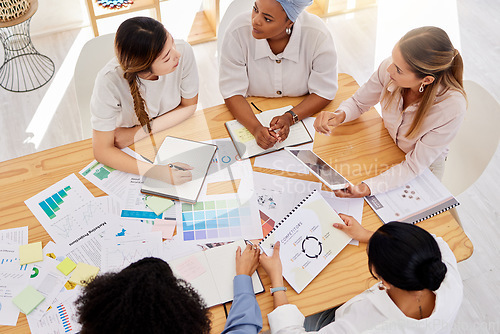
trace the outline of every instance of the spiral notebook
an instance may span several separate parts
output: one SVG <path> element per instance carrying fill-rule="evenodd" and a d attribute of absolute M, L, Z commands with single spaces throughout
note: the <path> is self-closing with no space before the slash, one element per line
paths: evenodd
<path fill-rule="evenodd" d="M 273 252 L 273 246 L 276 241 L 280 241 L 280 256 L 283 268 L 283 276 L 294 290 L 299 293 L 316 277 L 351 240 L 347 234 L 333 227 L 333 223 L 344 224 L 342 220 L 321 195 L 318 191 L 314 190 L 294 207 L 271 231 L 259 244 L 261 248 L 267 255 L 271 256 Z"/>
<path fill-rule="evenodd" d="M 428 168 L 421 174 L 407 184 L 401 187 L 379 195 L 365 197 L 366 202 L 371 206 L 374 211 L 385 224 L 391 221 L 399 221 L 414 224 L 439 214 L 460 204 L 449 191 Z"/>

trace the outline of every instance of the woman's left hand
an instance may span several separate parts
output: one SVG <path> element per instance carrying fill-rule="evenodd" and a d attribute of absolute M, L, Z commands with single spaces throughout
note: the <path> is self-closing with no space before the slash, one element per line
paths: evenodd
<path fill-rule="evenodd" d="M 335 190 L 334 192 L 337 197 L 348 198 L 358 198 L 368 196 L 372 193 L 369 187 L 365 183 L 361 183 L 358 185 L 354 186 L 349 184 L 347 188 L 339 190 Z"/>
<path fill-rule="evenodd" d="M 282 142 L 283 141 L 287 138 L 289 133 L 289 129 L 292 124 L 293 120 L 291 119 L 291 115 L 287 114 L 279 116 L 276 116 L 271 120 L 270 125 L 270 130 L 276 132 L 278 138 L 278 142 Z"/>
<path fill-rule="evenodd" d="M 241 247 L 238 246 L 236 253 L 236 275 L 246 275 L 250 276 L 254 273 L 257 268 L 259 264 L 259 260 L 260 250 L 257 245 L 250 245 L 248 243 L 245 249 L 242 253 L 241 251 Z"/>

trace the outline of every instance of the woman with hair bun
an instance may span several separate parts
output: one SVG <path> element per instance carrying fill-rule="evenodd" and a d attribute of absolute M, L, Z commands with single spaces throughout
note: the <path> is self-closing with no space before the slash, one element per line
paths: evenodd
<path fill-rule="evenodd" d="M 344 224 L 333 225 L 361 242 L 367 242 L 368 264 L 371 275 L 380 281 L 370 288 L 338 308 L 330 310 L 305 318 L 295 305 L 289 304 L 284 290 L 273 294 L 275 310 L 268 315 L 271 333 L 304 333 L 308 331 L 318 331 L 318 333 L 434 333 L 450 333 L 463 298 L 463 287 L 454 255 L 442 238 L 436 238 L 418 226 L 399 222 L 391 222 L 382 226 L 375 233 L 364 229 L 353 217 L 341 214 Z M 260 262 L 270 277 L 272 287 L 282 286 L 281 265 L 278 243 L 274 248 L 273 256 L 261 255 Z"/>
<path fill-rule="evenodd" d="M 403 185 L 429 168 L 440 180 L 443 176 L 445 160 L 449 150 L 449 145 L 457 133 L 463 120 L 466 109 L 466 96 L 463 86 L 463 63 L 461 55 L 454 47 L 445 31 L 436 27 L 428 26 L 411 30 L 399 40 L 392 52 L 392 56 L 382 62 L 378 69 L 364 85 L 349 99 L 341 103 L 337 111 L 333 112 L 323 111 L 316 119 L 314 125 L 317 131 L 324 134 L 330 134 L 333 128 L 357 118 L 376 104 L 380 102 L 384 124 L 393 140 L 406 155 L 405 160 L 384 172 L 357 185 L 351 185 L 346 189 L 334 191 L 338 197 L 362 197 L 385 192 Z"/>
<path fill-rule="evenodd" d="M 173 184 L 180 184 L 191 180 L 191 167 L 181 162 L 171 162 L 182 168 L 174 168 L 167 166 L 154 166 L 149 163 L 137 160 L 120 150 L 151 134 L 181 123 L 195 112 L 198 96 L 198 75 L 195 59 L 191 46 L 183 40 L 174 40 L 161 23 L 149 17 L 134 17 L 122 22 L 117 31 L 114 44 L 116 55 L 97 75 L 90 106 L 92 117 L 94 157 L 100 162 L 118 170 L 151 177 Z"/>

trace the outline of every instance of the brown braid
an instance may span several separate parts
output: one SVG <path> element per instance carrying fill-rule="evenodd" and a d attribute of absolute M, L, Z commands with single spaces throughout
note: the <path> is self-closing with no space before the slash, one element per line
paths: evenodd
<path fill-rule="evenodd" d="M 151 126 L 149 116 L 145 109 L 145 102 L 140 93 L 138 85 L 138 77 L 136 73 L 125 72 L 124 77 L 127 81 L 129 85 L 132 97 L 133 98 L 134 110 L 139 121 L 142 127 L 146 127 L 148 133 L 151 133 Z"/>

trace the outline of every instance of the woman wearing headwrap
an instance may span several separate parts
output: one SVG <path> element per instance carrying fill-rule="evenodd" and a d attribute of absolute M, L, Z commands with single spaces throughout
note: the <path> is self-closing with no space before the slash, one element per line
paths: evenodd
<path fill-rule="evenodd" d="M 318 17 L 304 11 L 305 7 L 311 4 L 312 0 L 256 0 L 250 17 L 247 12 L 238 16 L 231 22 L 223 39 L 220 60 L 220 73 L 219 86 L 226 105 L 236 119 L 252 133 L 261 147 L 266 149 L 287 138 L 290 126 L 296 122 L 322 110 L 335 96 L 338 87 L 337 80 L 337 57 L 332 37 L 324 22 Z M 269 128 L 262 126 L 255 116 L 245 97 L 250 96 L 279 97 L 307 95 L 300 103 L 282 115 L 276 117 L 272 120 Z"/>

